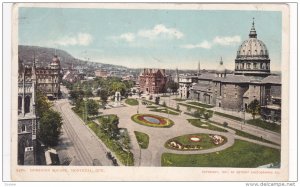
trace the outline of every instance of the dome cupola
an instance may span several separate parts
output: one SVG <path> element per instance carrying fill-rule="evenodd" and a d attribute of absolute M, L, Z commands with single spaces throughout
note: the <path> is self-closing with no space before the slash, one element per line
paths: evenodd
<path fill-rule="evenodd" d="M 237 55 L 235 61 L 235 74 L 239 75 L 260 76 L 266 76 L 270 75 L 270 62 L 268 50 L 266 46 L 262 41 L 257 39 L 257 34 L 255 28 L 254 17 L 253 19 L 252 26 L 249 34 L 249 38 L 243 42 L 242 43 L 239 47 L 237 51 Z"/>

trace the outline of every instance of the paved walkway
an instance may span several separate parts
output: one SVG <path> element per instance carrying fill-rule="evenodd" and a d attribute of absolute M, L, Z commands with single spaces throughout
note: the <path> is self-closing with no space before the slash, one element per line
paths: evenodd
<path fill-rule="evenodd" d="M 229 127 L 231 127 L 237 129 L 242 130 L 248 133 L 265 139 L 273 142 L 280 145 L 281 143 L 281 134 L 273 131 L 268 130 L 249 124 L 238 121 L 228 118 L 221 116 L 215 114 L 211 119 L 213 121 L 220 122 L 218 123 L 223 123 L 224 121 L 228 122 Z M 180 102 L 173 100 L 177 97 L 174 95 L 169 98 L 170 97 L 161 97 L 161 104 L 164 100 L 166 102 L 168 106 L 170 106 L 176 109 L 177 103 L 185 103 L 190 101 L 184 101 L 186 102 L 178 101 Z M 225 113 L 239 117 L 242 117 L 241 113 L 232 111 L 225 111 L 220 108 L 216 107 L 214 108 L 209 109 L 211 110 L 220 111 Z M 188 112 L 185 106 L 180 106 L 180 110 L 184 112 Z M 252 119 L 251 115 L 246 113 L 246 119 Z"/>
<path fill-rule="evenodd" d="M 120 108 L 114 108 L 102 110 L 103 114 L 117 114 L 120 120 L 119 125 L 120 128 L 127 128 L 132 144 L 132 151 L 134 155 L 135 159 L 135 165 L 146 166 L 161 166 L 161 157 L 162 153 L 192 154 L 201 154 L 214 152 L 223 150 L 233 145 L 235 138 L 240 139 L 246 140 L 251 142 L 275 148 L 280 149 L 280 147 L 269 144 L 240 137 L 235 135 L 235 131 L 226 129 L 230 132 L 225 133 L 213 131 L 206 129 L 199 128 L 192 125 L 186 120 L 193 117 L 184 114 L 178 115 L 170 115 L 162 113 L 154 112 L 150 111 L 145 105 L 140 105 L 138 106 L 128 106 Z M 193 151 L 180 151 L 168 149 L 164 147 L 165 142 L 170 139 L 179 136 L 189 134 L 194 134 L 197 133 L 218 134 L 227 137 L 227 142 L 222 146 L 210 149 Z M 131 120 L 131 116 L 137 113 L 138 109 L 140 113 L 150 113 L 162 116 L 168 118 L 172 119 L 176 124 L 169 128 L 157 128 L 140 125 L 136 123 Z M 149 145 L 147 149 L 140 149 L 133 131 L 139 131 L 148 134 L 150 138 Z"/>

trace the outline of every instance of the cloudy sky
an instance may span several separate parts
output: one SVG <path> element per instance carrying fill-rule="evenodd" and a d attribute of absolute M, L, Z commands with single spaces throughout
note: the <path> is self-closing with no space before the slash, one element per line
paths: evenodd
<path fill-rule="evenodd" d="M 238 47 L 248 36 L 254 16 L 255 20 L 255 26 L 258 36 L 267 46 L 270 54 L 272 70 L 279 70 L 281 61 L 281 13 L 269 11 L 214 11 L 192 10 L 124 10 L 102 9 L 83 9 L 43 8 L 19 8 L 19 44 L 58 48 L 65 50 L 77 58 L 84 59 L 88 58 L 92 61 L 107 63 L 139 68 L 147 67 L 175 69 L 197 69 L 198 60 L 201 62 L 201 69 L 216 69 L 221 56 L 227 69 L 234 69 L 234 61 Z"/>

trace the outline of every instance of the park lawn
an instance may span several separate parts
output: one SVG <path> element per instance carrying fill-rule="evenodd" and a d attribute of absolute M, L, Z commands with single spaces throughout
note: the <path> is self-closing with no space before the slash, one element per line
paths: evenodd
<path fill-rule="evenodd" d="M 178 109 L 172 107 L 166 106 L 164 106 L 161 104 L 158 105 L 161 106 L 175 111 L 182 112 L 180 111 L 182 110 Z M 156 103 L 152 101 L 146 100 L 143 101 L 153 104 L 157 105 L 156 104 Z M 179 104 L 181 104 L 180 102 Z"/>
<path fill-rule="evenodd" d="M 184 167 L 225 167 L 248 168 L 255 168 L 259 166 L 271 163 L 276 163 L 280 162 L 280 150 L 256 144 L 241 140 L 236 140 L 233 146 L 221 151 L 212 153 L 202 154 L 192 154 L 188 155 L 168 153 L 162 153 L 161 166 Z"/>
<path fill-rule="evenodd" d="M 209 108 L 213 108 L 213 106 L 201 103 L 195 102 L 187 102 L 188 104 L 195 105 L 200 107 Z"/>
<path fill-rule="evenodd" d="M 175 98 L 175 99 L 172 100 L 179 101 L 186 101 L 186 99 Z"/>
<path fill-rule="evenodd" d="M 234 116 L 227 114 L 215 111 L 214 114 L 228 118 L 239 121 L 243 121 L 243 119 L 239 117 Z"/>
<path fill-rule="evenodd" d="M 209 136 L 209 134 L 189 134 L 187 135 L 179 136 L 171 139 L 169 140 L 165 143 L 165 147 L 170 148 L 167 144 L 172 141 L 178 142 L 183 145 L 196 146 L 196 145 L 201 146 L 203 150 L 206 149 L 214 148 L 222 145 L 226 143 L 227 141 L 226 137 L 222 136 L 223 139 L 224 137 L 224 142 L 222 144 L 216 145 L 214 144 L 212 140 Z M 193 136 L 195 136 L 200 138 L 200 141 L 198 142 L 194 142 L 189 139 Z"/>
<path fill-rule="evenodd" d="M 139 144 L 140 148 L 145 149 L 147 149 L 149 144 L 149 136 L 146 134 L 141 132 L 135 131 L 134 131 L 136 138 Z"/>
<path fill-rule="evenodd" d="M 169 109 L 163 108 L 160 109 L 156 108 L 157 109 L 153 109 L 149 111 L 164 113 L 174 115 L 178 115 L 180 114 Z"/>
<path fill-rule="evenodd" d="M 127 104 L 133 106 L 140 104 L 139 103 L 136 99 L 128 98 L 130 99 L 126 99 L 125 102 Z"/>
<path fill-rule="evenodd" d="M 265 129 L 279 133 L 281 133 L 281 125 L 275 124 L 277 123 L 272 123 L 264 121 L 260 119 L 252 119 L 245 121 L 249 124 L 260 127 L 264 129 Z"/>
<path fill-rule="evenodd" d="M 226 128 L 234 130 L 236 132 L 235 134 L 239 136 L 255 140 L 263 142 L 268 143 L 275 145 L 280 145 L 278 144 L 277 144 L 268 140 L 264 139 L 263 137 L 259 137 L 248 133 L 237 129 L 232 127 L 226 126 Z M 210 121 L 216 125 L 223 126 L 222 124 L 217 122 L 212 121 Z"/>
<path fill-rule="evenodd" d="M 151 110 L 151 108 L 155 109 L 159 107 L 157 106 L 146 106 L 146 108 L 150 108 Z"/>
<path fill-rule="evenodd" d="M 207 122 L 202 122 L 201 119 L 187 119 L 188 122 L 194 126 L 205 129 L 207 129 L 215 131 L 224 132 L 228 132 L 228 131 L 222 128 L 217 127 Z"/>

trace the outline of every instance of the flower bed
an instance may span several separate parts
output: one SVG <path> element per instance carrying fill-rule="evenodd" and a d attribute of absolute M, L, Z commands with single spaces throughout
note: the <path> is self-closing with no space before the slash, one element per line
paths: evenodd
<path fill-rule="evenodd" d="M 131 119 L 135 122 L 142 125 L 154 127 L 171 127 L 174 123 L 173 121 L 167 118 L 165 118 L 161 116 L 150 114 L 136 114 L 132 116 Z"/>
<path fill-rule="evenodd" d="M 227 141 L 226 137 L 220 135 L 208 134 L 192 134 L 190 135 L 185 135 L 173 138 L 169 140 L 165 143 L 165 147 L 171 149 L 183 151 L 203 150 L 206 149 L 214 148 L 222 145 L 226 143 Z"/>

